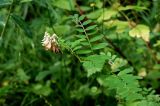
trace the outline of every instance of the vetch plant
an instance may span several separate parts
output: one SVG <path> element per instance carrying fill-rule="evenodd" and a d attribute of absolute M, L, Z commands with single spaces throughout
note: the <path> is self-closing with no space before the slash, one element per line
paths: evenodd
<path fill-rule="evenodd" d="M 108 0 L 0 0 L 0 55 L 0 106 L 75 106 L 156 106 L 160 106 L 160 82 L 159 84 L 160 76 L 160 38 L 160 10 L 160 0 Z"/>
<path fill-rule="evenodd" d="M 96 28 L 98 26 L 91 24 L 92 20 L 89 19 L 85 20 L 85 16 L 84 15 L 79 17 L 78 15 L 74 15 L 73 18 L 74 22 L 76 23 L 76 27 L 77 33 L 75 41 L 69 42 L 67 43 L 63 42 L 63 45 L 68 45 L 68 46 L 73 54 L 76 54 L 76 57 L 80 58 L 83 67 L 86 71 L 87 73 L 87 77 L 90 78 L 96 79 L 96 82 L 100 85 L 100 89 L 97 85 L 96 87 L 97 91 L 96 89 L 94 96 L 100 94 L 100 92 L 105 92 L 103 93 L 107 96 L 112 96 L 116 98 L 120 104 L 124 105 L 137 104 L 137 106 L 143 105 L 146 103 L 151 105 L 148 106 L 158 106 L 159 102 L 159 100 L 155 100 L 146 98 L 143 94 L 143 89 L 140 87 L 139 80 L 143 78 L 136 75 L 133 75 L 133 70 L 132 66 L 128 66 L 128 62 L 125 59 L 119 58 L 115 55 L 111 55 L 111 53 L 109 52 L 105 53 L 105 48 L 107 47 L 107 43 L 103 41 L 104 35 L 100 35 Z M 71 91 L 72 98 L 76 98 L 79 99 L 83 97 L 83 96 L 90 95 L 91 91 L 90 87 L 86 84 L 83 89 L 87 89 L 87 92 L 83 92 L 82 87 L 77 90 Z M 157 96 L 153 94 L 151 98 L 157 98 Z M 108 60 L 108 65 L 110 65 L 110 68 L 106 67 L 107 63 Z M 114 95 L 109 95 L 113 93 L 114 90 Z"/>

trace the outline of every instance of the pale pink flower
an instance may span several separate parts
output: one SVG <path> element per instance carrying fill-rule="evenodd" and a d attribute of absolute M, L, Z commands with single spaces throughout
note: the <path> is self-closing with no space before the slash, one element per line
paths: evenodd
<path fill-rule="evenodd" d="M 44 46 L 46 50 L 52 50 L 52 51 L 57 53 L 58 51 L 59 53 L 58 40 L 57 42 L 58 38 L 56 34 L 53 34 L 51 37 L 49 33 L 45 32 L 44 38 L 43 38 L 42 42 L 42 46 Z"/>

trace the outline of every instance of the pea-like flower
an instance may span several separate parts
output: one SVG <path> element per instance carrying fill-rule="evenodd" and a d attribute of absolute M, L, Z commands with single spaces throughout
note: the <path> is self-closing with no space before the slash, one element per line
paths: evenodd
<path fill-rule="evenodd" d="M 42 46 L 44 46 L 46 50 L 51 50 L 56 53 L 59 52 L 58 42 L 58 38 L 56 34 L 53 34 L 51 37 L 50 34 L 47 32 L 46 31 L 44 37 L 42 41 Z"/>

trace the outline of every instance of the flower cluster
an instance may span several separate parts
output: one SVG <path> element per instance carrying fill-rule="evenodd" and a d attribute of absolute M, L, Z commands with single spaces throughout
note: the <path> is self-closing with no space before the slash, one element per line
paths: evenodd
<path fill-rule="evenodd" d="M 56 34 L 53 34 L 51 37 L 50 34 L 47 32 L 46 31 L 44 37 L 42 41 L 42 46 L 44 46 L 46 50 L 51 50 L 56 53 L 59 52 L 58 42 L 58 38 Z"/>

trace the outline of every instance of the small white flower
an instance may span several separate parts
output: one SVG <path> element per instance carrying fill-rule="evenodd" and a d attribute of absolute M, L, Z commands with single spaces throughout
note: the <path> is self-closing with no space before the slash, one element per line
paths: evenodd
<path fill-rule="evenodd" d="M 47 49 L 45 50 L 49 50 L 51 47 L 50 37 L 49 33 L 45 32 L 44 38 L 43 38 L 42 42 L 42 46 L 43 46 Z"/>
<path fill-rule="evenodd" d="M 57 39 L 58 41 L 58 38 L 56 34 L 53 34 L 51 37 L 49 33 L 45 32 L 44 38 L 43 38 L 42 42 L 42 46 L 44 46 L 46 50 L 51 50 L 55 52 L 59 52 L 58 43 Z"/>
<path fill-rule="evenodd" d="M 58 38 L 56 34 L 53 34 L 50 38 L 52 42 L 57 44 L 58 46 L 58 41 L 57 43 Z"/>

